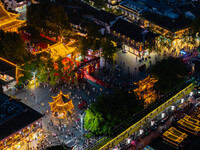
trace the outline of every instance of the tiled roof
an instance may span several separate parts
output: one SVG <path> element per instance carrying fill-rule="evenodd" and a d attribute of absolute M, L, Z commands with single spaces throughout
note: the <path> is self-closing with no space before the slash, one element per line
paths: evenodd
<path fill-rule="evenodd" d="M 130 37 L 128 38 L 135 40 L 137 42 L 143 42 L 143 36 L 142 31 L 143 33 L 144 29 L 134 24 L 120 18 L 121 19 L 118 19 L 116 23 L 113 24 L 113 26 L 111 26 L 111 30 L 116 31 L 116 32 L 126 36 L 126 37 Z M 146 38 L 155 38 L 157 35 L 151 32 L 149 32 L 146 34 Z"/>
<path fill-rule="evenodd" d="M 2 93 L 0 93 L 0 104 L 1 102 L 0 109 L 1 107 L 0 112 L 1 116 L 0 121 L 0 140 L 1 140 L 20 130 L 30 124 L 36 121 L 42 117 L 43 115 L 26 105 L 20 102 L 13 100 L 8 96 Z M 5 118 L 2 118 L 3 117 Z"/>
<path fill-rule="evenodd" d="M 49 50 L 51 54 L 51 59 L 52 57 L 53 61 L 55 61 L 59 59 L 60 56 L 61 58 L 66 57 L 66 56 L 74 51 L 75 51 L 76 47 L 70 47 L 69 49 L 69 46 L 64 46 L 63 43 L 59 42 L 61 43 L 57 43 L 49 47 L 48 46 L 48 50 Z"/>
<path fill-rule="evenodd" d="M 0 20 L 2 20 L 10 18 L 10 16 L 5 10 L 1 4 L 0 5 Z"/>
<path fill-rule="evenodd" d="M 0 24 L 0 29 L 7 30 L 8 30 L 17 26 L 19 26 L 23 24 L 24 22 L 25 24 L 25 21 L 14 19 L 14 20 L 5 24 L 1 25 Z"/>
<path fill-rule="evenodd" d="M 147 14 L 143 14 L 141 17 L 150 22 L 155 24 L 172 32 L 178 31 L 179 30 L 184 29 L 192 25 L 192 20 L 187 18 L 172 19 L 166 16 L 161 15 L 153 13 L 145 13 Z"/>

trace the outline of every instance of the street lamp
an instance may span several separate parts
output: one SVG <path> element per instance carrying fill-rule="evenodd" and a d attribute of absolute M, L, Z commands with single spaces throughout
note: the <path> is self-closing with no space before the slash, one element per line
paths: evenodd
<path fill-rule="evenodd" d="M 143 38 L 143 52 L 144 54 L 145 46 L 145 38 L 146 34 L 150 31 L 146 30 L 145 30 L 142 32 Z"/>
<path fill-rule="evenodd" d="M 83 124 L 84 114 L 79 114 L 81 121 L 81 144 L 83 144 Z"/>
<path fill-rule="evenodd" d="M 35 89 L 35 100 L 37 104 L 37 98 L 36 85 L 36 81 L 35 76 L 36 72 L 33 72 L 34 81 Z"/>

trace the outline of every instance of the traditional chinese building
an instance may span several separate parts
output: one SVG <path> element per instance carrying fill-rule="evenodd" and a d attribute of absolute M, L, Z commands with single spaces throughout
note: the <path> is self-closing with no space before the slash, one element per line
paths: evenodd
<path fill-rule="evenodd" d="M 79 53 L 76 49 L 77 49 L 77 45 L 75 44 L 77 44 L 75 40 L 71 40 L 69 43 L 65 44 L 61 42 L 56 43 L 52 45 L 48 45 L 47 48 L 43 49 L 42 50 L 37 52 L 33 52 L 33 54 L 42 53 L 49 53 L 51 57 L 54 62 L 61 58 L 63 58 L 63 59 L 67 57 L 71 59 L 75 59 L 76 55 L 80 54 Z"/>
<path fill-rule="evenodd" d="M 175 38 L 180 38 L 180 34 L 181 35 L 186 31 L 188 31 L 188 28 L 192 25 L 192 21 L 191 19 L 182 17 L 183 18 L 175 18 L 173 19 L 167 16 L 162 15 L 154 13 L 143 13 L 145 14 L 141 15 L 142 19 L 144 24 L 143 24 L 145 28 L 152 28 L 152 30 L 162 35 L 164 35 L 168 33 L 169 31 L 173 36 Z"/>
<path fill-rule="evenodd" d="M 14 99 L 2 93 L 0 93 L 0 149 L 3 150 L 16 150 L 23 146 L 25 149 L 29 149 L 28 144 L 30 142 L 37 139 L 38 140 L 43 140 L 42 119 L 43 115 L 28 106 L 23 103 L 19 102 L 19 100 Z"/>
<path fill-rule="evenodd" d="M 155 38 L 159 35 L 157 35 L 152 32 L 145 30 L 139 26 L 138 26 L 123 19 L 119 18 L 111 27 L 111 34 L 118 39 L 118 40 L 122 45 L 123 50 L 127 51 L 125 52 L 130 52 L 138 56 L 143 56 L 148 54 L 148 52 L 147 45 L 150 43 L 147 41 L 155 41 Z"/>
<path fill-rule="evenodd" d="M 131 22 L 135 22 L 134 23 L 139 25 L 143 28 L 145 28 L 155 33 L 157 33 L 161 35 L 160 40 L 158 37 L 158 41 L 157 45 L 159 45 L 159 41 L 163 41 L 162 37 L 165 37 L 166 41 L 166 42 L 173 38 L 174 40 L 169 44 L 173 44 L 173 48 L 179 49 L 183 48 L 188 45 L 187 44 L 183 45 L 182 43 L 185 36 L 183 35 L 191 33 L 189 32 L 190 28 L 192 25 L 194 19 L 199 17 L 200 7 L 200 3 L 198 2 L 181 3 L 173 3 L 172 0 L 169 4 L 168 2 L 170 1 L 163 2 L 165 1 L 147 0 L 123 0 L 118 7 L 122 10 L 123 16 L 124 17 Z M 189 47 L 191 48 L 193 47 L 192 43 Z"/>
<path fill-rule="evenodd" d="M 0 29 L 5 30 L 3 31 L 17 32 L 19 27 L 26 22 L 23 20 L 16 19 L 20 16 L 20 14 L 16 14 L 6 11 L 3 6 L 1 2 L 0 3 Z"/>
<path fill-rule="evenodd" d="M 139 83 L 133 83 L 139 87 L 137 88 L 133 91 L 137 94 L 135 95 L 138 95 L 139 99 L 144 99 L 145 103 L 145 104 L 149 104 L 155 100 L 157 96 L 156 97 L 155 91 L 153 87 L 154 87 L 154 82 L 155 84 L 158 80 L 154 78 L 150 77 L 150 74 L 148 77 L 143 80 L 138 82 Z"/>
<path fill-rule="evenodd" d="M 5 91 L 6 91 L 12 88 L 17 84 L 18 80 L 22 75 L 23 77 L 23 75 L 19 67 L 15 64 L 11 62 L 0 57 L 0 84 L 2 87 L 4 92 Z"/>
<path fill-rule="evenodd" d="M 65 95 L 64 95 L 61 90 L 60 92 L 57 96 L 53 97 L 52 95 L 53 102 L 49 102 L 50 108 L 51 106 L 51 111 L 52 111 L 55 117 L 62 118 L 66 118 L 67 114 L 67 112 L 71 112 L 74 107 L 73 102 L 72 104 L 72 99 L 69 98 L 69 94 Z"/>

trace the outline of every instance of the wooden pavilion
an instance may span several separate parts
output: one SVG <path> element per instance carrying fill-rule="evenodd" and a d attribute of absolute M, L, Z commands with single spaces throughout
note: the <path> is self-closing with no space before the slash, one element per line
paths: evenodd
<path fill-rule="evenodd" d="M 69 99 L 69 94 L 65 95 L 64 95 L 61 90 L 60 92 L 57 96 L 53 97 L 52 95 L 53 102 L 49 102 L 50 108 L 51 106 L 51 111 L 53 112 L 55 117 L 61 118 L 63 118 L 61 119 L 66 118 L 67 112 L 71 112 L 74 107 L 73 102 L 72 104 L 72 99 Z"/>
<path fill-rule="evenodd" d="M 156 98 L 156 96 L 154 88 L 153 88 L 155 83 L 158 81 L 157 79 L 150 77 L 150 74 L 148 77 L 143 80 L 138 82 L 139 83 L 133 83 L 139 87 L 137 88 L 133 91 L 137 94 L 135 95 L 138 95 L 139 99 L 144 99 L 145 103 L 145 104 L 149 104 L 155 100 Z"/>

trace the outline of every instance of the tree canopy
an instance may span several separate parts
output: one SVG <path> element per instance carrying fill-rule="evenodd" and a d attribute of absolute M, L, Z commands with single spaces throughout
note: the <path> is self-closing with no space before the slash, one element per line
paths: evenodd
<path fill-rule="evenodd" d="M 89 0 L 83 0 L 86 2 L 90 4 L 91 4 L 98 9 L 102 9 L 102 8 L 106 7 L 106 5 L 105 1 L 101 0 L 95 0 L 91 1 Z"/>
<path fill-rule="evenodd" d="M 56 3 L 51 2 L 48 0 L 44 0 L 37 4 L 32 4 L 28 7 L 27 12 L 27 24 L 28 26 L 32 26 L 37 29 L 40 30 L 44 30 L 46 34 L 47 33 L 50 31 L 59 36 L 63 36 L 69 33 L 67 33 L 69 29 L 71 29 L 69 24 L 67 14 L 66 14 L 63 6 L 55 4 Z"/>
<path fill-rule="evenodd" d="M 5 32 L 1 30 L 0 31 L 0 56 L 14 63 L 19 65 L 20 64 L 24 63 L 29 58 L 29 54 L 27 52 L 25 48 L 25 44 L 20 35 L 21 34 L 19 34 L 15 32 Z"/>
<path fill-rule="evenodd" d="M 185 80 L 185 78 L 188 74 L 188 70 L 187 70 L 185 62 L 181 59 L 179 58 L 169 57 L 166 59 L 164 59 L 152 66 L 150 73 L 159 80 L 155 85 L 160 92 L 166 92 L 170 91 L 170 90 L 175 88 L 178 84 Z"/>
<path fill-rule="evenodd" d="M 128 91 L 118 90 L 120 89 L 114 89 L 114 92 L 108 95 L 104 94 L 98 97 L 96 102 L 91 105 L 91 107 L 86 110 L 86 115 L 84 120 L 85 122 L 85 128 L 89 130 L 95 134 L 112 134 L 113 131 L 116 126 L 124 121 L 135 113 L 142 109 L 143 107 L 143 101 L 137 99 L 134 93 L 128 93 Z"/>
<path fill-rule="evenodd" d="M 117 47 L 115 47 L 113 43 L 112 43 L 110 39 L 105 39 L 107 40 L 102 41 L 101 46 L 103 50 L 103 56 L 105 60 L 105 62 L 108 60 L 113 60 L 113 57 L 114 55 L 117 51 Z M 106 66 L 106 63 L 105 64 Z"/>
<path fill-rule="evenodd" d="M 193 22 L 192 27 L 192 33 L 195 34 L 200 32 L 200 25 L 199 27 L 200 21 L 200 17 L 196 18 Z"/>
<path fill-rule="evenodd" d="M 91 48 L 94 51 L 99 50 L 99 49 L 101 45 L 101 40 L 102 36 L 100 32 L 99 31 L 99 27 L 96 25 L 92 23 L 89 23 L 86 29 L 87 30 L 87 34 L 86 37 L 80 37 L 79 40 L 79 51 L 81 52 L 82 56 L 86 56 L 87 54 L 87 50 Z"/>
<path fill-rule="evenodd" d="M 36 72 L 36 76 L 38 81 L 41 82 L 49 82 L 53 87 L 57 84 L 60 79 L 60 78 L 64 78 L 67 80 L 69 80 L 69 78 L 73 79 L 75 75 L 75 73 L 76 72 L 72 71 L 73 67 L 71 63 L 72 62 L 70 62 L 65 65 L 69 66 L 69 68 L 65 70 L 64 68 L 66 67 L 62 62 L 62 58 L 60 58 L 55 62 L 53 62 L 52 58 L 49 56 L 52 54 L 48 54 L 46 60 L 42 59 L 42 53 L 38 54 L 32 59 L 33 60 L 27 62 L 21 67 L 24 71 L 24 76 L 22 76 L 19 80 L 20 82 L 24 82 L 31 79 L 33 76 L 32 72 Z M 57 68 L 54 67 L 57 66 Z"/>

